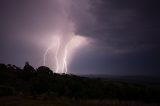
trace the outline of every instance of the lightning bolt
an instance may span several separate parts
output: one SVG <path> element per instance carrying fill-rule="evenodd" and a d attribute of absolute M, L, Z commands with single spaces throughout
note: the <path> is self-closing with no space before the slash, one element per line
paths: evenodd
<path fill-rule="evenodd" d="M 68 71 L 67 66 L 67 61 L 68 51 L 68 47 L 66 45 L 65 50 L 63 62 L 63 72 L 66 73 L 67 73 L 67 69 Z"/>
<path fill-rule="evenodd" d="M 44 54 L 43 63 L 45 67 L 46 63 L 46 57 L 49 51 L 54 47 L 55 52 L 54 56 L 55 54 L 55 66 L 56 64 L 55 72 L 58 73 L 65 73 L 65 75 L 68 71 L 68 58 L 71 58 L 67 56 L 70 56 L 73 50 L 75 50 L 75 47 L 79 46 L 80 42 L 82 43 L 83 41 L 85 44 L 85 41 L 81 38 L 77 36 L 72 36 L 69 41 L 68 39 L 67 42 L 63 42 L 66 44 L 64 45 L 62 41 L 64 40 L 60 38 L 62 37 L 56 36 L 55 38 L 54 36 L 53 42 L 46 50 Z"/>
<path fill-rule="evenodd" d="M 51 44 L 47 49 L 44 54 L 43 59 L 43 64 L 45 67 L 46 63 L 46 57 L 49 51 L 49 50 L 53 48 L 53 44 Z"/>
<path fill-rule="evenodd" d="M 66 73 L 67 73 L 68 69 L 67 68 L 67 62 L 68 52 L 68 48 L 70 45 L 70 44 L 74 38 L 73 36 L 72 38 L 67 44 L 65 48 L 64 54 L 63 65 L 63 72 Z"/>
<path fill-rule="evenodd" d="M 58 58 L 58 54 L 60 43 L 60 39 L 59 38 L 55 39 L 57 40 L 57 44 L 56 47 L 57 45 L 55 57 L 56 63 L 56 71 L 54 72 L 58 73 L 59 71 L 59 67 Z M 43 64 L 45 67 L 46 63 L 46 57 L 48 53 L 53 47 L 53 42 L 46 50 L 43 56 Z"/>

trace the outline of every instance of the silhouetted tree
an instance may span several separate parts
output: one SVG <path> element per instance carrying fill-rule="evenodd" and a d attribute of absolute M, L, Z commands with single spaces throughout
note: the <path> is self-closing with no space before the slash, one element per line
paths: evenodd
<path fill-rule="evenodd" d="M 24 67 L 23 70 L 29 72 L 34 72 L 36 70 L 28 63 L 30 62 L 26 62 Z"/>
<path fill-rule="evenodd" d="M 52 75 L 53 75 L 53 74 L 52 70 L 45 66 L 39 66 L 41 67 L 37 68 L 36 72 L 37 70 L 37 74 L 38 73 L 44 74 L 49 76 Z"/>
<path fill-rule="evenodd" d="M 33 76 L 34 78 L 35 73 L 35 69 L 28 63 L 30 62 L 26 62 L 22 72 L 21 71 L 22 77 L 24 80 L 28 80 L 32 79 Z"/>

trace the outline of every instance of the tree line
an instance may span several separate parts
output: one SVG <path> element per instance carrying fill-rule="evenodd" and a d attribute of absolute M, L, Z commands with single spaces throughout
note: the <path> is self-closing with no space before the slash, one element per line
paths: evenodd
<path fill-rule="evenodd" d="M 53 73 L 53 71 L 47 67 L 45 66 L 41 66 L 35 70 L 27 61 L 25 65 L 22 69 L 14 65 L 10 65 L 0 64 L 0 96 L 22 95 L 29 95 L 35 97 L 39 96 L 40 95 L 45 94 L 50 98 L 59 97 L 63 97 L 79 99 L 109 99 L 130 100 L 147 101 L 155 102 L 159 102 L 160 94 L 160 86 L 150 86 L 137 84 L 133 84 L 122 82 L 118 82 L 104 79 L 92 78 L 83 77 L 74 75 L 62 74 Z"/>

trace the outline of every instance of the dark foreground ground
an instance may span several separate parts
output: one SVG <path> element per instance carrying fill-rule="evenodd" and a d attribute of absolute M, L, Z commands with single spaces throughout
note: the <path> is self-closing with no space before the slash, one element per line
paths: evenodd
<path fill-rule="evenodd" d="M 59 74 L 55 73 L 47 67 L 43 66 L 39 67 L 40 68 L 35 69 L 27 62 L 23 69 L 20 68 L 13 65 L 0 64 L 0 106 L 160 106 L 160 84 L 155 81 L 159 80 L 154 78 L 148 77 L 113 77 L 108 76 L 106 77 L 80 76 L 68 74 Z M 148 82 L 148 80 L 151 81 L 152 82 Z"/>
<path fill-rule="evenodd" d="M 34 99 L 36 98 L 29 97 L 13 96 L 8 96 L 6 97 L 0 97 L 0 106 L 160 106 L 160 104 L 154 103 L 149 103 L 134 101 L 127 101 L 111 100 L 73 100 L 65 98 L 59 98 L 49 99 L 41 97 Z"/>

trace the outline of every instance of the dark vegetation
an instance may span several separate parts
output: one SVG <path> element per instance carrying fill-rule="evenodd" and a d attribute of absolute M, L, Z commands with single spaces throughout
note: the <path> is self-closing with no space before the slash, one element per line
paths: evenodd
<path fill-rule="evenodd" d="M 124 82 L 118 82 L 114 81 L 95 78 L 90 78 L 77 76 L 73 75 L 63 74 L 57 74 L 52 72 L 48 67 L 42 66 L 36 69 L 34 69 L 27 61 L 23 69 L 19 69 L 21 68 L 11 65 L 0 64 L 0 96 L 18 96 L 16 95 L 30 96 L 36 99 L 37 98 L 41 95 L 45 95 L 46 98 L 57 98 L 57 97 L 61 98 L 63 97 L 72 99 L 83 100 L 83 99 L 88 100 L 120 100 L 133 101 L 154 102 L 160 102 L 160 86 L 158 85 L 150 85 L 136 84 L 132 84 Z"/>

